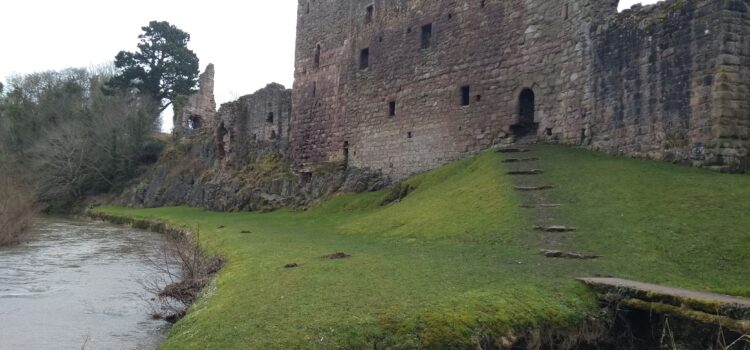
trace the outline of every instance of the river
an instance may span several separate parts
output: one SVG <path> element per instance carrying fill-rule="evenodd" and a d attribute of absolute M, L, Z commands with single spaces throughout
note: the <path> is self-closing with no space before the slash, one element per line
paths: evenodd
<path fill-rule="evenodd" d="M 155 255 L 164 238 L 159 234 L 92 221 L 48 217 L 39 219 L 31 233 L 29 241 L 17 246 L 0 248 L 0 350 L 33 350 L 83 349 L 85 343 L 85 349 L 154 349 L 163 338 L 168 325 L 162 321 L 151 320 L 147 295 L 141 282 L 153 277 L 154 269 L 146 257 Z"/>

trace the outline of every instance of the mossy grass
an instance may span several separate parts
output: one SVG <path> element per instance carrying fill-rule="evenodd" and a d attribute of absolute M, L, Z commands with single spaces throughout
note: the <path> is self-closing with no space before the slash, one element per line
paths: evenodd
<path fill-rule="evenodd" d="M 95 210 L 110 215 L 162 220 L 199 229 L 202 242 L 208 251 L 221 253 L 228 261 L 210 290 L 171 331 L 162 349 L 383 348 L 467 349 L 488 341 L 536 330 L 553 329 L 575 335 L 598 315 L 596 296 L 573 278 L 601 273 L 690 288 L 750 295 L 749 262 L 750 176 L 728 175 L 661 163 L 619 159 L 565 147 L 545 146 L 533 150 L 543 159 L 538 167 L 546 171 L 539 179 L 556 184 L 551 193 L 563 205 L 556 214 L 579 229 L 561 243 L 572 250 L 585 250 L 604 256 L 597 261 L 576 261 L 544 258 L 537 253 L 544 246 L 534 228 L 533 212 L 519 207 L 523 200 L 514 189 L 501 155 L 491 151 L 417 176 L 404 183 L 414 189 L 397 202 L 387 203 L 392 190 L 332 197 L 305 211 L 281 210 L 270 213 L 216 213 L 190 208 L 130 209 L 104 206 Z M 321 258 L 336 251 L 352 255 L 349 259 L 333 260 Z M 291 270 L 283 267 L 293 263 L 300 266 Z"/>

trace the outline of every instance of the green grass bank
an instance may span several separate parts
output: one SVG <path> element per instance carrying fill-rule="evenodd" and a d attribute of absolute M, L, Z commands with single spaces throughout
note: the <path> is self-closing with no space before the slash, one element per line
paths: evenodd
<path fill-rule="evenodd" d="M 661 163 L 621 159 L 565 147 L 537 146 L 532 154 L 543 159 L 532 167 L 545 169 L 545 174 L 525 180 L 509 177 L 501 155 L 491 151 L 415 177 L 406 182 L 417 189 L 399 202 L 382 206 L 390 191 L 337 196 L 303 212 L 284 210 L 268 213 L 217 213 L 185 207 L 137 210 L 117 207 L 100 207 L 95 210 L 109 215 L 161 220 L 198 229 L 205 248 L 223 255 L 228 262 L 206 294 L 172 330 L 161 349 L 392 348 L 464 349 L 541 329 L 585 336 L 585 325 L 596 321 L 598 306 L 594 295 L 573 279 L 580 276 L 609 275 L 690 288 L 750 296 L 750 230 L 750 176 L 724 174 Z M 537 254 L 551 242 L 533 229 L 539 214 L 519 206 L 527 199 L 512 189 L 519 181 L 555 184 L 547 196 L 563 205 L 546 215 L 578 228 L 578 232 L 556 236 L 554 243 L 564 249 L 597 253 L 603 258 L 591 261 L 548 259 Z M 328 260 L 320 257 L 337 251 L 353 255 L 350 259 Z M 300 268 L 284 269 L 289 263 L 298 263 Z"/>

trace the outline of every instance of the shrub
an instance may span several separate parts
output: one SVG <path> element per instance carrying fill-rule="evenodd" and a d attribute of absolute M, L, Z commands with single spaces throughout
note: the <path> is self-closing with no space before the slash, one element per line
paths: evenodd
<path fill-rule="evenodd" d="M 0 206 L 0 246 L 16 243 L 22 240 L 24 234 L 30 226 L 35 213 L 34 204 L 34 196 L 23 184 L 7 174 L 0 174 Z"/>

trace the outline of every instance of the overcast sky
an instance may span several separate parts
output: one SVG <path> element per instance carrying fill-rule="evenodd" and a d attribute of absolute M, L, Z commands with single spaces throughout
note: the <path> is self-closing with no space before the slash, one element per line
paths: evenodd
<path fill-rule="evenodd" d="M 218 103 L 228 102 L 263 87 L 270 82 L 278 82 L 290 88 L 293 81 L 294 43 L 296 24 L 296 0 L 249 0 L 241 1 L 221 0 L 205 1 L 183 0 L 131 0 L 118 2 L 99 0 L 0 0 L 0 79 L 4 81 L 7 76 L 16 73 L 23 74 L 38 71 L 97 65 L 111 61 L 120 50 L 134 51 L 142 27 L 152 20 L 166 20 L 191 34 L 190 48 L 195 51 L 201 61 L 201 70 L 209 63 L 216 64 L 216 95 Z M 641 0 L 621 0 L 621 8 L 627 8 Z M 171 129 L 171 120 L 165 120 L 165 130 Z M 645 0 L 645 4 L 657 0 Z"/>

